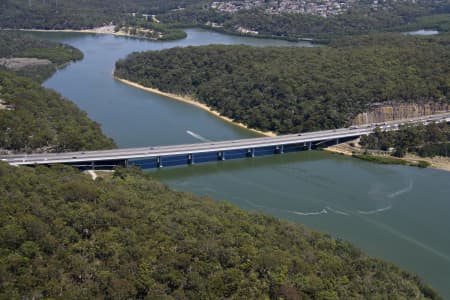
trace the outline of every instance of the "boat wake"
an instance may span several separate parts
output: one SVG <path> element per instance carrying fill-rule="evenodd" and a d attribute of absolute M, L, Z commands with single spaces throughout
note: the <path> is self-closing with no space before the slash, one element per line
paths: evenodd
<path fill-rule="evenodd" d="M 328 206 L 327 205 L 326 209 L 336 214 L 347 216 L 351 215 L 350 214 L 343 211 L 337 210 L 332 208 Z"/>
<path fill-rule="evenodd" d="M 394 192 L 388 195 L 388 198 L 394 198 L 400 195 L 411 191 L 413 187 L 413 183 L 414 182 L 410 181 L 408 186 L 404 188 Z"/>
<path fill-rule="evenodd" d="M 287 211 L 293 214 L 305 216 L 316 215 L 326 214 L 329 212 L 325 209 L 322 210 L 317 212 L 306 212 L 294 211 L 289 211 L 291 210 Z"/>
<path fill-rule="evenodd" d="M 186 133 L 199 140 L 205 142 L 209 142 L 212 141 L 205 138 L 200 135 L 188 130 L 187 129 Z"/>
<path fill-rule="evenodd" d="M 383 208 L 367 211 L 365 211 L 357 210 L 357 213 L 367 215 L 377 214 L 378 213 L 390 210 L 392 209 L 392 205 L 389 205 Z"/>

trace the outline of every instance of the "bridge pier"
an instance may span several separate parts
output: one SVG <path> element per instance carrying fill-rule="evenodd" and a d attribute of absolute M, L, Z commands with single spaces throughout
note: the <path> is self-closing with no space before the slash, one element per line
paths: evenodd
<path fill-rule="evenodd" d="M 220 160 L 224 161 L 225 159 L 225 152 L 224 151 L 220 151 L 219 153 L 218 151 L 218 160 Z"/>
<path fill-rule="evenodd" d="M 91 163 L 91 170 L 95 170 L 95 163 L 93 160 Z"/>
<path fill-rule="evenodd" d="M 284 154 L 284 145 L 279 145 L 275 147 L 275 153 L 282 154 Z"/>
<path fill-rule="evenodd" d="M 249 148 L 247 151 L 247 156 L 251 158 L 254 158 L 255 156 L 255 149 L 253 148 Z"/>
<path fill-rule="evenodd" d="M 163 167 L 162 163 L 161 158 L 159 155 L 157 158 L 156 165 L 157 163 L 157 168 L 162 168 Z"/>
<path fill-rule="evenodd" d="M 312 150 L 312 144 L 311 140 L 308 144 L 308 149 L 309 151 Z"/>
<path fill-rule="evenodd" d="M 194 163 L 194 158 L 193 154 L 188 154 L 188 164 L 193 165 Z"/>
<path fill-rule="evenodd" d="M 337 138 L 336 141 L 336 145 L 339 144 L 339 138 Z"/>

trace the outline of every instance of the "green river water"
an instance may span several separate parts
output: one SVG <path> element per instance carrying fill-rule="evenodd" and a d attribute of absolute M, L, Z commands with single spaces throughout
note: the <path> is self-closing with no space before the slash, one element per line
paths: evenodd
<path fill-rule="evenodd" d="M 329 233 L 333 236 L 349 240 L 369 254 L 395 263 L 419 275 L 434 287 L 446 298 L 450 299 L 450 179 L 450 173 L 436 170 L 397 166 L 377 165 L 337 155 L 315 151 L 260 158 L 223 162 L 154 171 L 155 176 L 173 188 L 232 202 L 248 210 L 259 211 Z M 222 121 L 195 107 L 133 88 L 115 81 L 112 76 L 115 61 L 134 51 L 155 50 L 180 46 L 212 44 L 247 44 L 257 46 L 312 46 L 307 43 L 293 43 L 277 40 L 256 39 L 225 35 L 197 29 L 189 29 L 187 39 L 170 42 L 159 42 L 107 35 L 99 35 L 68 33 L 38 33 L 34 34 L 73 45 L 84 52 L 86 58 L 59 71 L 44 84 L 72 100 L 92 118 L 101 124 L 105 133 L 114 138 L 120 147 L 128 147 L 177 144 L 248 137 L 255 134 Z"/>

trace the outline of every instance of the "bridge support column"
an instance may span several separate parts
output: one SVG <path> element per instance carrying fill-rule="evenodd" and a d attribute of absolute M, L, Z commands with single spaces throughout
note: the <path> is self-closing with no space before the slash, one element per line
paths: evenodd
<path fill-rule="evenodd" d="M 337 138 L 336 141 L 336 145 L 339 144 L 339 138 Z"/>
<path fill-rule="evenodd" d="M 93 160 L 91 163 L 91 170 L 95 170 L 95 163 Z"/>
<path fill-rule="evenodd" d="M 312 150 L 312 143 L 311 140 L 308 144 L 308 150 Z"/>
<path fill-rule="evenodd" d="M 188 164 L 192 165 L 193 163 L 194 165 L 194 158 L 193 154 L 188 154 Z"/>
<path fill-rule="evenodd" d="M 247 155 L 249 157 L 254 158 L 255 154 L 255 152 L 254 148 L 250 148 L 249 150 L 248 148 Z"/>
<path fill-rule="evenodd" d="M 219 153 L 218 151 L 218 160 L 220 160 L 224 161 L 225 159 L 225 152 L 224 151 L 220 151 Z"/>
<path fill-rule="evenodd" d="M 280 154 L 284 154 L 284 145 L 281 145 L 280 148 Z"/>
<path fill-rule="evenodd" d="M 161 158 L 159 155 L 157 158 L 157 168 L 162 168 L 163 167 Z"/>

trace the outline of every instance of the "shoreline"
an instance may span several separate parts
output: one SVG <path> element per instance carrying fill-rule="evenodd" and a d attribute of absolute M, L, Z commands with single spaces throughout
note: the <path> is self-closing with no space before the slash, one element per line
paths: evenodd
<path fill-rule="evenodd" d="M 121 31 L 115 32 L 114 30 L 115 26 L 113 25 L 109 25 L 111 26 L 106 26 L 89 29 L 23 29 L 25 28 L 17 29 L 0 29 L 1 30 L 10 30 L 15 31 L 13 30 L 28 32 L 58 32 L 75 33 L 96 34 L 103 34 L 116 36 L 123 37 L 128 37 L 135 38 L 146 39 L 145 37 L 141 37 L 133 35 L 131 35 Z"/>
<path fill-rule="evenodd" d="M 0 30 L 12 30 L 36 32 L 66 32 L 77 33 L 100 34 L 110 34 L 116 36 L 147 39 L 151 40 L 158 41 L 158 39 L 151 39 L 134 35 L 129 34 L 122 31 L 114 32 L 115 25 L 109 25 L 107 26 L 97 27 L 90 29 L 28 29 L 22 28 L 18 29 L 6 28 L 0 28 Z M 218 28 L 199 25 L 201 26 L 181 26 L 176 28 L 181 30 L 189 28 L 197 28 L 220 33 L 227 35 L 242 37 L 247 37 L 259 39 L 269 39 L 280 40 L 289 42 L 294 43 L 309 43 L 311 47 L 314 47 L 314 44 L 324 44 L 311 38 L 290 38 L 268 35 L 256 35 L 242 34 L 242 33 L 224 30 L 218 30 Z"/>
<path fill-rule="evenodd" d="M 115 35 L 114 28 L 116 27 L 113 25 L 108 25 L 110 26 L 95 27 L 97 28 L 87 29 L 27 29 L 23 28 L 19 29 L 1 29 L 4 30 L 16 30 L 20 31 L 41 32 L 64 32 L 81 33 L 102 34 L 110 34 Z"/>
<path fill-rule="evenodd" d="M 400 159 L 408 162 L 416 164 L 420 161 L 425 161 L 431 164 L 428 168 L 433 169 L 450 172 L 450 158 L 436 156 L 431 158 L 429 157 L 420 157 L 410 153 L 408 153 Z M 352 141 L 347 143 L 343 143 L 322 149 L 327 152 L 346 156 L 353 157 L 353 151 L 349 145 Z M 380 155 L 372 154 L 373 156 L 378 157 L 384 157 L 384 155 Z M 354 149 L 355 152 L 359 153 L 359 149 Z"/>
<path fill-rule="evenodd" d="M 273 137 L 278 136 L 273 132 L 266 132 L 251 128 L 242 123 L 235 121 L 228 117 L 222 115 L 205 104 L 199 102 L 189 97 L 165 92 L 159 90 L 154 88 L 150 88 L 128 80 L 113 75 L 114 79 L 125 84 L 148 92 L 169 98 L 170 99 L 175 100 L 189 104 L 201 109 L 224 121 L 233 125 L 253 132 L 264 136 Z"/>

